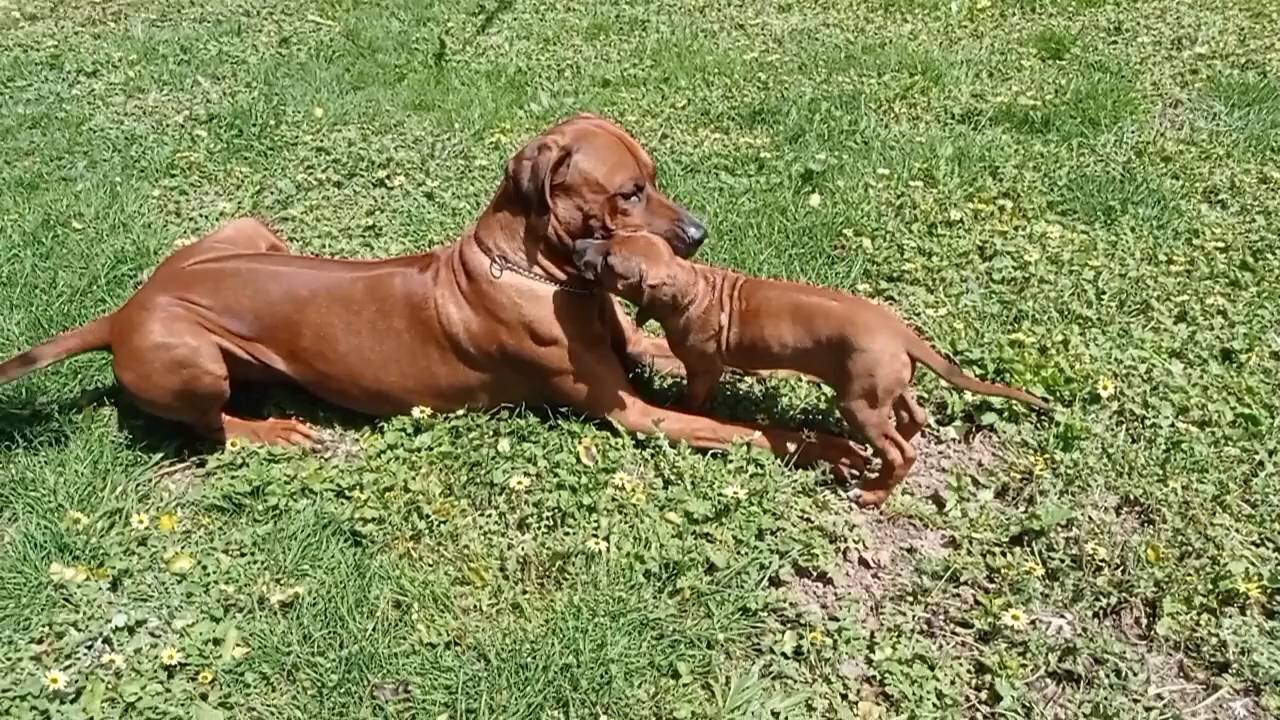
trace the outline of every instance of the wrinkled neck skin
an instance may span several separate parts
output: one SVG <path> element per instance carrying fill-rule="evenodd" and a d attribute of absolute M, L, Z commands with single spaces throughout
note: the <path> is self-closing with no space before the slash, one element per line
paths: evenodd
<path fill-rule="evenodd" d="M 548 215 L 531 215 L 510 183 L 505 179 L 487 209 L 477 220 L 468 236 L 470 244 L 490 258 L 501 256 L 511 262 L 560 282 L 579 278 L 567 251 L 560 250 L 571 246 L 571 239 L 562 237 L 559 228 Z"/>
<path fill-rule="evenodd" d="M 672 345 L 690 345 L 707 348 L 713 346 L 718 354 L 723 355 L 726 350 L 727 332 L 731 312 L 729 310 L 742 277 L 728 270 L 680 260 L 681 268 L 668 284 L 647 294 L 639 305 L 661 323 Z"/>

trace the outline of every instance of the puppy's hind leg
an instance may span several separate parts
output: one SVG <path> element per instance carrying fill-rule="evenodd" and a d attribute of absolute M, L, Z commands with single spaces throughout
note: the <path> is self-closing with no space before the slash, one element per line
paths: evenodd
<path fill-rule="evenodd" d="M 908 444 L 918 434 L 927 422 L 928 416 L 926 412 L 915 399 L 911 390 L 907 388 L 894 402 L 893 407 L 898 433 Z"/>
<path fill-rule="evenodd" d="M 882 462 L 878 475 L 866 481 L 858 502 L 865 507 L 882 505 L 916 462 L 916 451 L 900 431 L 909 431 L 912 437 L 920 430 L 915 421 L 923 419 L 923 411 L 908 398 L 904 400 L 911 371 L 910 360 L 904 356 L 888 356 L 859 353 L 850 359 L 847 378 L 838 392 L 839 409 L 846 422 L 869 443 Z M 908 421 L 904 428 L 895 427 L 895 419 L 904 415 Z"/>
<path fill-rule="evenodd" d="M 861 400 L 840 403 L 840 412 L 853 429 L 865 438 L 881 461 L 881 468 L 876 477 L 865 480 L 862 493 L 858 500 L 859 504 L 868 507 L 879 506 L 885 502 L 895 487 L 899 484 L 916 460 L 916 454 L 910 443 L 904 440 L 895 428 L 887 407 L 873 406 Z"/>

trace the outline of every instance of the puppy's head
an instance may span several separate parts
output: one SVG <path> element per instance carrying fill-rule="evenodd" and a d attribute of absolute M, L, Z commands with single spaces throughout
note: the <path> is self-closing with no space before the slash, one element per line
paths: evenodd
<path fill-rule="evenodd" d="M 692 291 L 689 280 L 689 263 L 678 256 L 664 239 L 651 233 L 625 233 L 617 235 L 610 240 L 577 240 L 574 247 L 574 262 L 582 277 L 598 282 L 603 289 L 627 299 L 641 308 L 641 316 L 637 319 L 642 325 L 645 317 L 652 315 L 660 319 L 664 308 L 679 305 L 684 293 Z"/>
<path fill-rule="evenodd" d="M 569 243 L 584 238 L 607 239 L 624 232 L 648 232 L 661 236 L 680 257 L 691 257 L 706 239 L 706 228 L 697 218 L 663 194 L 656 185 L 656 168 L 649 154 L 618 125 L 595 115 L 581 114 L 556 125 L 521 149 L 508 164 L 506 182 L 511 186 L 528 214 L 548 217 L 550 227 L 559 231 L 549 233 L 551 242 Z"/>

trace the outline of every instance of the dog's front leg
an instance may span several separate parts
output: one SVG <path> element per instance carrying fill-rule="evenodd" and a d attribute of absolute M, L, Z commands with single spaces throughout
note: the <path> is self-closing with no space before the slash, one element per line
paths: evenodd
<path fill-rule="evenodd" d="M 632 391 L 621 364 L 608 364 L 601 362 L 578 367 L 554 380 L 552 387 L 558 401 L 597 417 L 611 419 L 629 431 L 644 434 L 663 434 L 673 440 L 704 449 L 726 449 L 739 440 L 749 442 L 799 466 L 810 466 L 822 462 L 828 463 L 837 479 L 846 480 L 852 473 L 859 473 L 865 468 L 865 456 L 859 447 L 850 440 L 822 434 L 807 434 L 781 429 L 723 422 L 715 419 L 656 407 L 646 402 Z"/>

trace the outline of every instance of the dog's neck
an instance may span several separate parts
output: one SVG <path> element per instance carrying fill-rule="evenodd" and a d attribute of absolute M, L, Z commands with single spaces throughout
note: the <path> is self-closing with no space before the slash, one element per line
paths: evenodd
<path fill-rule="evenodd" d="M 559 252 L 558 248 L 564 240 L 553 237 L 552 223 L 547 215 L 531 215 L 513 188 L 505 180 L 486 209 L 477 220 L 469 234 L 472 243 L 492 261 L 505 262 L 515 267 L 543 276 L 557 284 L 577 285 L 578 275 L 568 254 Z"/>

